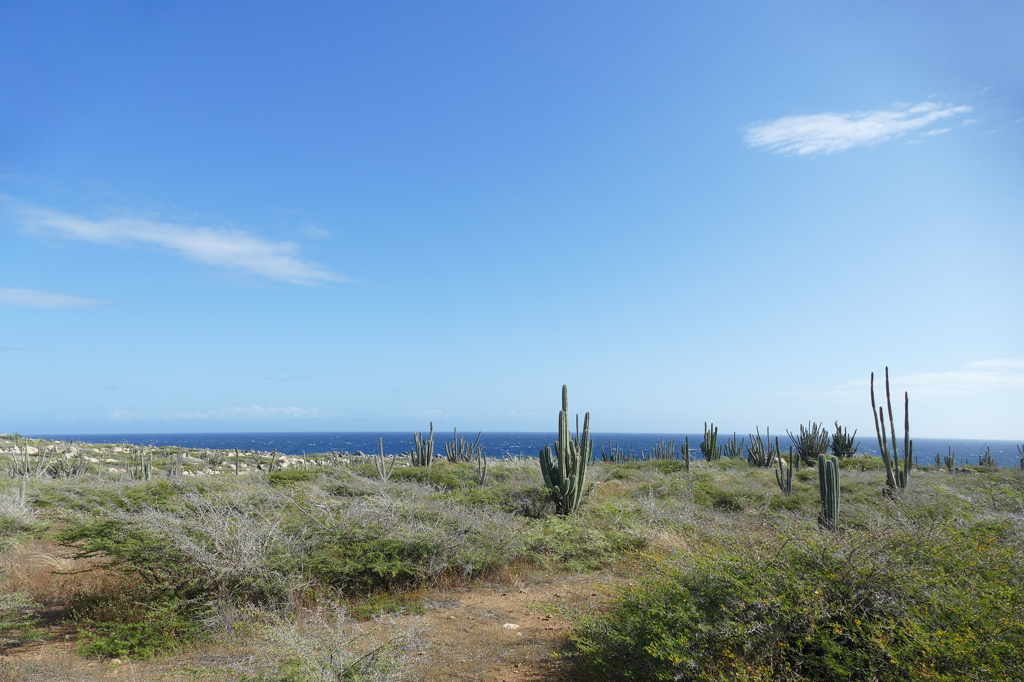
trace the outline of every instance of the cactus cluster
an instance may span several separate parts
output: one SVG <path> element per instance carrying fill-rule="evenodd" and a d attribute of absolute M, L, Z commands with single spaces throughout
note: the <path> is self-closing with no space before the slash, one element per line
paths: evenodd
<path fill-rule="evenodd" d="M 819 525 L 830 530 L 836 529 L 840 503 L 840 473 L 838 457 L 821 454 L 818 458 L 819 490 L 821 505 L 821 511 L 818 518 Z"/>
<path fill-rule="evenodd" d="M 987 446 L 985 454 L 979 455 L 979 466 L 989 468 L 997 468 L 998 466 L 995 460 L 991 455 L 990 447 Z"/>
<path fill-rule="evenodd" d="M 146 451 L 138 448 L 132 447 L 128 469 L 132 479 L 136 480 L 151 481 L 154 470 L 153 465 L 153 450 Z"/>
<path fill-rule="evenodd" d="M 904 456 L 901 463 L 897 447 L 895 428 L 891 404 L 888 369 L 886 366 L 886 395 L 892 442 L 892 449 L 891 456 L 889 449 L 885 431 L 885 416 L 882 408 L 876 406 L 873 384 L 874 376 L 872 371 L 870 383 L 870 397 L 880 452 L 886 469 L 886 484 L 889 489 L 901 491 L 907 487 L 912 459 L 913 443 L 909 438 L 909 400 L 908 395 L 905 391 L 905 423 Z"/>
<path fill-rule="evenodd" d="M 479 432 L 476 440 L 471 445 L 467 440 L 458 436 L 456 427 L 454 430 L 453 443 L 445 443 L 445 450 L 448 461 L 453 463 L 462 462 L 471 462 L 479 459 L 479 442 L 483 432 Z"/>
<path fill-rule="evenodd" d="M 699 445 L 703 457 L 706 461 L 715 462 L 721 458 L 721 451 L 717 444 L 718 429 L 712 422 L 709 430 L 708 422 L 705 422 L 703 442 Z"/>
<path fill-rule="evenodd" d="M 853 457 L 857 453 L 859 446 L 855 445 L 856 429 L 851 436 L 844 427 L 842 429 L 836 420 L 835 425 L 836 430 L 831 439 L 831 450 L 832 454 L 841 459 Z"/>
<path fill-rule="evenodd" d="M 575 513 L 586 492 L 586 473 L 587 465 L 592 455 L 593 443 L 589 436 L 590 428 L 589 424 L 590 418 L 589 411 L 585 415 L 582 439 L 578 434 L 575 439 L 571 437 L 568 421 L 568 409 L 567 386 L 562 386 L 562 409 L 559 413 L 558 422 L 558 440 L 555 446 L 554 458 L 550 445 L 539 451 L 540 466 L 545 484 L 551 492 L 559 514 L 567 515 Z"/>
<path fill-rule="evenodd" d="M 759 427 L 756 427 L 756 435 L 750 434 L 751 443 L 747 446 L 748 454 L 748 462 L 750 465 L 762 468 L 770 468 L 778 457 L 778 451 L 777 446 L 773 451 L 770 434 L 770 428 L 766 428 L 767 445 L 759 434 Z"/>
<path fill-rule="evenodd" d="M 413 467 L 429 467 L 432 465 L 434 444 L 432 422 L 430 422 L 430 428 L 428 440 L 424 440 L 422 436 L 422 432 L 414 433 L 414 449 L 410 454 L 410 462 Z"/>
<path fill-rule="evenodd" d="M 949 472 L 953 472 L 955 465 L 955 453 L 953 453 L 950 446 L 948 449 L 948 454 L 944 458 L 944 463 Z"/>
<path fill-rule="evenodd" d="M 651 454 L 651 459 L 658 460 L 674 460 L 676 457 L 674 447 L 675 449 L 675 441 L 673 440 L 666 442 L 662 436 L 659 443 L 656 443 L 654 449 Z"/>
<path fill-rule="evenodd" d="M 737 435 L 735 431 L 733 438 L 725 443 L 721 448 L 722 453 L 726 458 L 734 459 L 742 457 L 745 439 L 740 439 L 737 443 Z"/>
<path fill-rule="evenodd" d="M 796 448 L 795 455 L 802 464 L 813 465 L 817 460 L 819 455 L 828 453 L 830 442 L 827 430 L 820 423 L 810 422 L 806 428 L 801 424 L 799 428 L 799 436 L 794 436 L 787 428 L 787 433 Z"/>

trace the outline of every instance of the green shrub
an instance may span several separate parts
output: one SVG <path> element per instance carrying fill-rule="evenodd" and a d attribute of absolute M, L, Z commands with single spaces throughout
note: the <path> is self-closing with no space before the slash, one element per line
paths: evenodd
<path fill-rule="evenodd" d="M 694 495 L 694 501 L 700 504 L 712 507 L 721 511 L 733 512 L 744 510 L 744 505 L 739 495 L 734 491 L 720 488 L 706 480 L 702 480 L 695 486 Z"/>
<path fill-rule="evenodd" d="M 417 615 L 424 615 L 426 611 L 424 600 L 410 593 L 404 592 L 382 592 L 378 591 L 369 594 L 363 599 L 350 603 L 348 613 L 353 618 L 357 620 L 370 620 L 382 615 L 397 613 L 405 613 Z"/>
<path fill-rule="evenodd" d="M 267 482 L 272 486 L 278 487 L 314 480 L 322 475 L 322 471 L 306 469 L 288 469 L 284 470 L 276 471 L 267 474 Z"/>
<path fill-rule="evenodd" d="M 593 520 L 575 516 L 551 516 L 546 518 L 533 531 L 528 547 L 529 551 L 536 559 L 545 558 L 570 571 L 582 572 L 599 569 L 621 559 L 628 554 L 646 547 L 646 540 L 638 534 L 612 526 L 597 525 Z"/>
<path fill-rule="evenodd" d="M 400 539 L 369 533 L 361 535 L 342 533 L 325 538 L 299 561 L 304 573 L 312 579 L 341 589 L 363 591 L 413 583 L 428 575 L 427 564 L 438 551 L 425 541 Z"/>
<path fill-rule="evenodd" d="M 39 606 L 28 593 L 0 593 L 0 645 L 13 640 L 17 642 L 40 639 L 43 633 L 35 628 L 35 614 Z"/>
<path fill-rule="evenodd" d="M 90 611 L 106 611 L 104 620 L 85 619 L 82 641 L 78 648 L 80 655 L 92 657 L 144 659 L 173 652 L 181 648 L 183 643 L 195 640 L 201 633 L 201 619 L 205 614 L 205 608 L 171 599 L 156 604 L 134 601 L 141 595 L 131 595 L 131 602 L 121 595 L 85 604 L 80 603 L 75 607 L 79 615 L 88 615 Z"/>
<path fill-rule="evenodd" d="M 830 681 L 849 680 L 1004 680 L 1024 677 L 1024 610 L 1018 587 L 1024 577 L 1021 555 L 1007 526 L 976 526 L 967 530 L 934 525 L 913 528 L 901 527 L 868 531 L 771 539 L 766 543 L 706 544 L 673 562 L 648 561 L 647 578 L 621 590 L 615 603 L 607 611 L 577 616 L 572 640 L 590 679 L 677 680 L 770 679 Z"/>

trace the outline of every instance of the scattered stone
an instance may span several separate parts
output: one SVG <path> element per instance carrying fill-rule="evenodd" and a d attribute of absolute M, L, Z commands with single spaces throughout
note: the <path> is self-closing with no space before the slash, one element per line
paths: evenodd
<path fill-rule="evenodd" d="M 516 630 L 520 628 L 520 625 L 512 623 L 504 623 L 503 628 L 512 630 Z"/>

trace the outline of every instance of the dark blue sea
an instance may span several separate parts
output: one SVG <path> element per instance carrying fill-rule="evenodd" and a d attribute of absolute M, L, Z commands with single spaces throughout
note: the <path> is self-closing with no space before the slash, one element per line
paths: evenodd
<path fill-rule="evenodd" d="M 31 437 L 65 441 L 70 440 L 98 443 L 128 443 L 138 445 L 173 446 L 196 448 L 274 451 L 289 455 L 340 452 L 378 453 L 381 437 L 387 454 L 410 451 L 413 446 L 413 435 L 408 432 L 314 432 L 251 433 L 108 434 L 46 434 Z M 955 453 L 957 463 L 977 464 L 980 456 L 990 449 L 992 456 L 1000 466 L 1019 466 L 1020 454 L 1015 441 L 914 438 L 914 457 L 921 465 L 934 464 L 935 454 L 946 455 L 950 449 Z M 628 451 L 632 448 L 635 454 L 650 452 L 660 440 L 675 441 L 675 452 L 679 452 L 681 444 L 688 438 L 692 455 L 699 460 L 703 434 L 593 433 L 594 449 L 599 461 L 602 447 L 606 450 L 616 447 Z M 540 449 L 556 440 L 557 433 L 523 433 L 496 432 L 482 434 L 480 444 L 488 456 L 501 458 L 513 455 L 536 456 Z M 858 438 L 859 454 L 879 456 L 877 438 Z M 444 456 L 443 442 L 452 441 L 452 433 L 434 432 L 435 454 Z M 784 433 L 778 440 L 784 452 L 792 442 Z M 478 436 L 475 432 L 459 434 L 473 441 Z M 726 442 L 726 436 L 719 434 L 719 444 Z M 747 441 L 749 437 L 744 435 L 737 438 Z M 902 453 L 902 436 L 898 444 Z"/>

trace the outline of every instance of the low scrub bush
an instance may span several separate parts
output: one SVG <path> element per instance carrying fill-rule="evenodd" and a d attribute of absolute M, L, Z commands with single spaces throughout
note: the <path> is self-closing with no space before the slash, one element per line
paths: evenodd
<path fill-rule="evenodd" d="M 307 469 L 289 469 L 267 473 L 266 479 L 269 484 L 275 487 L 280 487 L 309 481 L 314 480 L 322 475 L 322 471 Z"/>
<path fill-rule="evenodd" d="M 195 640 L 202 633 L 202 620 L 210 611 L 205 605 L 178 601 L 171 597 L 156 602 L 143 594 L 128 594 L 83 600 L 74 606 L 74 611 L 82 626 L 82 640 L 78 648 L 79 654 L 90 657 L 145 659 L 179 650 L 184 643 Z"/>
<path fill-rule="evenodd" d="M 621 590 L 613 606 L 602 612 L 578 616 L 572 639 L 587 675 L 595 679 L 675 680 L 768 679 L 797 680 L 1003 680 L 1024 678 L 1024 610 L 1018 587 L 1024 577 L 1020 544 L 1009 525 L 977 525 L 969 528 L 901 523 L 866 530 L 776 537 L 760 542 L 706 543 L 673 561 L 648 561 L 647 578 Z"/>

